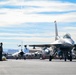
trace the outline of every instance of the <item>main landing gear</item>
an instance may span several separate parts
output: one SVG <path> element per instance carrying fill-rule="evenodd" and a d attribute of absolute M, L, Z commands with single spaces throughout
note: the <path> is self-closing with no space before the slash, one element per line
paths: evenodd
<path fill-rule="evenodd" d="M 68 58 L 68 60 L 72 61 L 72 52 L 70 51 L 63 51 L 64 58 L 65 62 Z"/>
<path fill-rule="evenodd" d="M 67 50 L 63 51 L 62 58 L 63 56 L 64 61 L 68 60 L 67 59 L 71 61 L 72 61 L 72 52 L 70 51 L 65 51 Z M 55 54 L 54 52 L 54 54 L 49 56 L 49 61 L 52 61 L 53 57 L 54 59 Z"/>
<path fill-rule="evenodd" d="M 49 57 L 49 61 L 52 61 L 53 57 L 53 56 L 50 55 Z"/>

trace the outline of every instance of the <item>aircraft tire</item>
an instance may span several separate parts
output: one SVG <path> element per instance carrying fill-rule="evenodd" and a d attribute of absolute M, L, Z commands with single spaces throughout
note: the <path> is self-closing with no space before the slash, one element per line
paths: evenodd
<path fill-rule="evenodd" d="M 66 62 L 66 57 L 64 59 Z"/>
<path fill-rule="evenodd" d="M 72 56 L 70 56 L 70 61 L 72 61 Z"/>
<path fill-rule="evenodd" d="M 18 60 L 18 57 L 16 57 L 16 60 Z"/>
<path fill-rule="evenodd" d="M 26 58 L 24 56 L 24 60 L 26 60 Z"/>
<path fill-rule="evenodd" d="M 49 58 L 49 61 L 52 61 L 52 56 L 50 54 Z"/>

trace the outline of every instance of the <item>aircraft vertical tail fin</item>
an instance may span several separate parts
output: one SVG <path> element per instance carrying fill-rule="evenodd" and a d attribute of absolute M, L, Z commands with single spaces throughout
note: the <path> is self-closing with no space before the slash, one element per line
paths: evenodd
<path fill-rule="evenodd" d="M 58 40 L 58 32 L 57 25 L 56 21 L 54 21 L 55 25 L 55 40 Z"/>
<path fill-rule="evenodd" d="M 18 47 L 22 48 L 18 51 L 21 52 L 23 51 L 23 41 L 21 41 L 21 45 L 18 45 Z"/>

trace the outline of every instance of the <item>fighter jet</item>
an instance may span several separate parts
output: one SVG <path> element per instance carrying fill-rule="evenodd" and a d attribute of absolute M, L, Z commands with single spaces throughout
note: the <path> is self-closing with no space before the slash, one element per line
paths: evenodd
<path fill-rule="evenodd" d="M 22 59 L 20 58 L 26 59 L 25 52 L 23 50 L 21 45 L 18 46 L 21 46 L 21 50 L 20 50 L 17 52 L 11 55 L 16 59 Z M 24 46 L 27 51 L 26 45 Z"/>
<path fill-rule="evenodd" d="M 43 47 L 44 49 L 42 50 L 46 51 L 47 48 L 48 49 L 50 47 L 52 47 L 53 51 L 52 55 L 51 52 L 49 56 L 49 61 L 53 61 L 51 60 L 56 56 L 57 52 L 60 58 L 61 57 L 64 58 L 65 62 L 67 58 L 68 59 L 71 61 L 72 61 L 72 49 L 75 48 L 76 48 L 76 46 L 73 40 L 70 35 L 71 34 L 66 34 L 62 37 L 59 37 L 58 32 L 57 25 L 56 21 L 54 21 L 55 25 L 55 41 L 54 42 L 50 44 L 46 44 L 34 45 L 28 45 L 31 46 L 35 49 L 35 47 Z M 50 50 L 47 51 L 48 53 L 49 51 Z M 58 52 L 59 52 L 60 53 L 58 53 Z"/>

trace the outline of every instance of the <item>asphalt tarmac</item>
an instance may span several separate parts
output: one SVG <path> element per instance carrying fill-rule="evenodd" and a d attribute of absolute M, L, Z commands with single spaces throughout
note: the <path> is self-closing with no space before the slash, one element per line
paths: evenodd
<path fill-rule="evenodd" d="M 48 61 L 50 60 L 42 60 L 36 59 L 38 60 L 34 59 L 20 60 L 14 60 L 16 59 L 10 60 L 12 59 L 5 61 L 0 61 L 0 75 L 76 75 L 76 60 L 71 61 L 73 62 L 68 61 L 64 62 L 64 60 L 54 60 L 51 62 Z"/>

